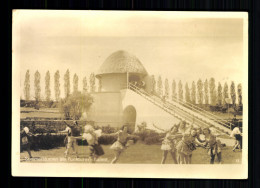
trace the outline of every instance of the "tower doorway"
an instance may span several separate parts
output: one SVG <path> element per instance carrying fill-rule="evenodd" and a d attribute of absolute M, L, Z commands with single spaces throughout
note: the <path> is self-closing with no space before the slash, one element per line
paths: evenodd
<path fill-rule="evenodd" d="M 130 133 L 131 132 L 133 132 L 135 128 L 136 120 L 136 110 L 134 106 L 130 105 L 126 107 L 123 111 L 123 125 L 126 125 L 124 124 L 128 125 Z"/>

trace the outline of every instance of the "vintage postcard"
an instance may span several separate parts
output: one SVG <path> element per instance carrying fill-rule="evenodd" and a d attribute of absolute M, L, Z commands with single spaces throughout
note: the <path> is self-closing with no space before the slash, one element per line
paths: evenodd
<path fill-rule="evenodd" d="M 218 179 L 246 179 L 248 175 L 248 14 L 244 12 L 205 12 L 117 11 L 23 10 L 13 10 L 12 35 L 12 155 L 12 176 L 86 177 L 183 178 Z"/>

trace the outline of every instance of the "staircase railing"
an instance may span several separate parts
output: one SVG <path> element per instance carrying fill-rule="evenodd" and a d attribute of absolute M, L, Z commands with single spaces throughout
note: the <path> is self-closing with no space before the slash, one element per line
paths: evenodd
<path fill-rule="evenodd" d="M 214 114 L 193 104 L 188 102 L 184 102 L 178 99 L 174 98 L 174 102 L 178 103 L 184 106 L 185 107 L 190 108 L 194 111 L 195 111 L 212 120 L 227 127 L 231 128 L 232 123 L 227 121 L 228 120 L 225 120 Z"/>
<path fill-rule="evenodd" d="M 140 94 L 149 100 L 154 103 L 158 103 L 156 105 L 161 107 L 165 109 L 163 110 L 170 111 L 174 110 L 174 114 L 176 117 L 176 112 L 180 114 L 191 122 L 194 122 L 196 118 L 196 124 L 203 124 L 204 126 L 208 126 L 208 124 L 212 124 L 211 123 L 204 120 L 198 116 L 197 118 L 194 114 L 192 114 L 186 110 L 188 109 L 186 109 L 180 108 L 181 105 L 177 105 L 173 103 L 171 103 L 167 101 L 162 101 L 162 99 L 145 91 L 130 83 L 129 83 L 127 87 L 128 88 L 133 90 L 139 94 Z M 220 121 L 222 120 L 213 119 L 211 115 L 209 118 L 209 113 L 203 109 L 196 107 L 193 105 L 194 109 L 193 107 L 192 110 L 200 114 L 202 113 L 202 110 L 204 110 L 207 115 L 206 118 L 219 124 L 226 127 L 226 128 L 230 128 L 230 126 L 226 124 L 224 120 Z M 178 104 L 182 104 L 182 106 L 183 106 L 187 108 L 187 106 L 184 102 L 181 101 L 180 100 Z M 179 117 L 177 118 L 181 119 L 183 118 Z M 205 116 L 204 113 L 201 115 Z M 189 109 L 191 107 L 189 106 L 188 106 Z M 197 110 L 200 109 L 201 109 L 201 111 Z"/>

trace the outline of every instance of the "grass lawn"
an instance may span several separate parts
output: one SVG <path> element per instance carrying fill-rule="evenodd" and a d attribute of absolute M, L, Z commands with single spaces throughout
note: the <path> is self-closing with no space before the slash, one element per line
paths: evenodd
<path fill-rule="evenodd" d="M 140 143 L 131 146 L 122 153 L 117 163 L 120 164 L 160 164 L 161 159 L 162 155 L 162 150 L 160 149 L 160 145 L 147 145 Z M 32 151 L 32 157 L 36 157 L 31 160 L 26 162 L 52 162 L 47 158 L 56 159 L 60 160 L 55 162 L 62 162 L 65 160 L 64 155 L 65 147 L 58 148 L 49 150 Z M 237 164 L 241 163 L 242 152 L 237 151 L 233 152 L 231 147 L 224 147 L 222 151 L 223 164 Z M 193 152 L 192 163 L 195 164 L 208 164 L 211 157 L 207 154 L 207 150 L 202 148 L 198 148 Z M 87 159 L 88 153 L 87 146 L 78 146 L 79 160 L 75 161 L 76 159 L 75 155 L 68 155 L 72 160 L 66 162 L 85 162 L 81 160 Z M 114 155 L 113 151 L 107 145 L 103 145 L 103 150 L 104 148 L 105 153 L 100 159 L 97 163 L 109 163 L 113 159 Z M 25 157 L 29 157 L 27 152 L 21 152 L 21 160 L 23 163 Z M 171 164 L 172 160 L 170 154 L 169 154 L 166 161 L 166 164 Z"/>
<path fill-rule="evenodd" d="M 38 110 L 37 110 L 33 108 L 29 108 L 21 107 L 20 110 L 20 118 L 24 118 L 28 117 L 32 118 L 34 117 L 49 118 L 59 118 L 63 117 L 63 114 L 59 112 L 59 109 L 57 108 L 41 108 Z"/>

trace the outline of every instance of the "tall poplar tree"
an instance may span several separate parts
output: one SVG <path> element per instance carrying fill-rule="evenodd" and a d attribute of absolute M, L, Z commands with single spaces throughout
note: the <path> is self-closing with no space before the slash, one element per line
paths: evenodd
<path fill-rule="evenodd" d="M 178 84 L 178 97 L 181 102 L 183 102 L 183 89 L 181 79 Z"/>
<path fill-rule="evenodd" d="M 60 74 L 58 70 L 55 72 L 54 79 L 54 85 L 55 97 L 56 101 L 59 101 L 60 97 Z"/>
<path fill-rule="evenodd" d="M 163 89 L 162 80 L 161 76 L 159 76 L 157 82 L 157 92 L 160 97 L 163 95 Z"/>
<path fill-rule="evenodd" d="M 24 92 L 25 100 L 30 100 L 30 73 L 28 69 L 25 75 L 24 88 Z"/>
<path fill-rule="evenodd" d="M 170 98 L 169 97 L 169 85 L 167 77 L 165 80 L 165 90 L 164 94 L 166 99 Z"/>
<path fill-rule="evenodd" d="M 229 97 L 228 90 L 228 86 L 227 82 L 225 82 L 223 90 L 223 105 L 226 106 L 227 104 L 225 99 L 228 99 Z"/>
<path fill-rule="evenodd" d="M 46 101 L 50 101 L 51 94 L 50 85 L 50 73 L 51 72 L 47 71 L 45 77 L 45 89 Z"/>
<path fill-rule="evenodd" d="M 78 92 L 78 75 L 75 73 L 73 77 L 73 91 L 74 93 Z"/>
<path fill-rule="evenodd" d="M 87 79 L 85 76 L 83 79 L 83 93 L 87 94 L 86 93 L 88 92 L 88 88 Z"/>
<path fill-rule="evenodd" d="M 231 83 L 230 90 L 230 95 L 232 100 L 232 104 L 234 108 L 236 104 L 236 95 L 235 84 L 233 80 Z"/>
<path fill-rule="evenodd" d="M 90 78 L 90 82 L 89 80 L 90 86 L 90 92 L 95 92 L 96 88 L 95 81 L 95 77 L 94 73 L 91 73 Z"/>
<path fill-rule="evenodd" d="M 191 96 L 191 100 L 192 104 L 196 104 L 196 86 L 194 80 L 192 83 Z"/>
<path fill-rule="evenodd" d="M 242 84 L 240 84 L 242 83 L 238 84 L 237 88 L 238 102 L 239 105 L 242 105 Z"/>
<path fill-rule="evenodd" d="M 209 84 L 210 94 L 210 104 L 213 106 L 217 105 L 216 104 L 216 92 L 215 83 L 215 79 L 214 78 L 210 78 Z"/>
<path fill-rule="evenodd" d="M 187 82 L 186 81 L 185 88 L 185 100 L 188 104 L 189 103 L 191 102 L 190 91 L 189 87 Z"/>
<path fill-rule="evenodd" d="M 38 101 L 40 100 L 41 91 L 40 82 L 41 77 L 39 71 L 38 73 L 38 69 L 35 73 L 34 78 L 34 82 L 35 96 L 35 100 Z"/>
<path fill-rule="evenodd" d="M 173 80 L 172 85 L 172 101 L 176 100 L 177 98 L 176 88 L 176 84 L 175 80 Z"/>
<path fill-rule="evenodd" d="M 70 93 L 70 72 L 68 68 L 64 76 L 64 90 L 65 98 L 69 97 Z"/>
<path fill-rule="evenodd" d="M 206 79 L 204 83 L 204 92 L 205 104 L 208 105 L 209 104 L 209 100 L 208 87 L 208 80 Z"/>
<path fill-rule="evenodd" d="M 197 82 L 197 94 L 198 104 L 201 105 L 203 104 L 203 83 L 201 79 L 200 78 Z"/>
<path fill-rule="evenodd" d="M 218 91 L 217 100 L 217 104 L 220 106 L 222 106 L 223 96 L 222 90 L 222 86 L 220 82 L 218 84 Z"/>

